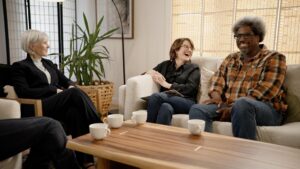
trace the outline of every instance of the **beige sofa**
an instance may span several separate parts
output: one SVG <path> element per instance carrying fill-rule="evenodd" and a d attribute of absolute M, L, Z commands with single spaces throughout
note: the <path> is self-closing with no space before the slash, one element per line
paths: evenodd
<path fill-rule="evenodd" d="M 17 101 L 13 100 L 4 99 L 0 99 L 0 119 L 20 118 L 21 113 L 20 110 L 20 105 Z M 22 153 L 20 153 L 16 155 L 0 162 L 0 169 L 21 169 L 22 167 Z"/>
<path fill-rule="evenodd" d="M 283 125 L 279 126 L 263 126 L 257 127 L 257 140 L 282 145 L 298 148 L 300 148 L 300 80 L 298 77 L 300 73 L 300 65 L 289 65 L 288 67 L 286 80 L 285 84 L 288 89 L 288 95 L 287 100 L 289 105 L 288 116 Z M 149 75 L 140 75 L 128 79 L 125 85 L 120 86 L 119 91 L 119 112 L 124 114 L 125 121 L 126 120 L 130 119 L 133 111 L 140 110 L 146 111 L 146 103 L 140 97 L 148 96 L 155 92 L 159 92 L 159 86 L 154 83 Z M 210 86 L 210 78 L 222 62 L 223 58 L 217 57 L 193 57 L 192 62 L 199 65 L 201 73 L 201 84 L 198 101 L 199 103 L 207 98 L 208 87 Z M 213 124 L 213 132 L 215 133 L 232 136 L 231 122 L 223 122 L 215 121 Z M 183 127 L 187 127 L 188 114 L 176 114 L 178 115 L 173 115 L 172 124 L 174 126 Z"/>

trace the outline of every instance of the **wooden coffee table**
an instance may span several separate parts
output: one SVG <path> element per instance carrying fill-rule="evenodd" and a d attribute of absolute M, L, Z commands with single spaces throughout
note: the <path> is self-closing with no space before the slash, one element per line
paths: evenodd
<path fill-rule="evenodd" d="M 299 169 L 300 149 L 293 148 L 255 141 L 247 140 L 204 132 L 201 136 L 194 136 L 190 135 L 187 129 L 169 126 L 147 123 L 143 125 L 136 126 L 127 121 L 120 129 L 111 129 L 111 134 L 106 138 L 102 140 L 96 141 L 88 134 L 82 136 L 68 141 L 67 147 L 71 149 L 93 155 L 98 158 L 98 168 L 109 168 L 110 160 L 133 166 L 140 168 L 153 168 L 157 169 L 172 168 L 181 168 L 186 169 L 203 168 L 218 169 L 216 168 L 229 169 L 258 169 L 262 168 L 267 169 Z"/>

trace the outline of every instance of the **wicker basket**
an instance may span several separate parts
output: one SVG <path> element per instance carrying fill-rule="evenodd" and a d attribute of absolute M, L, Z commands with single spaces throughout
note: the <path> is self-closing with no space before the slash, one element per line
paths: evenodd
<path fill-rule="evenodd" d="M 113 92 L 113 83 L 111 82 L 108 83 L 99 85 L 79 86 L 79 88 L 85 92 L 90 98 L 99 112 L 101 116 L 101 117 L 105 117 L 107 114 L 109 110 L 110 106 L 112 102 Z"/>

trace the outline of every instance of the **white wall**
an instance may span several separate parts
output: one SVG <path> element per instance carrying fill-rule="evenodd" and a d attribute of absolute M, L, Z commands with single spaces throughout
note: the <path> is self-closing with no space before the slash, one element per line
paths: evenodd
<path fill-rule="evenodd" d="M 131 77 L 138 75 L 152 68 L 163 60 L 168 59 L 168 54 L 171 43 L 171 0 L 134 0 L 134 39 L 125 39 L 125 54 L 126 80 Z M 119 86 L 123 84 L 122 54 L 121 39 L 108 39 L 103 44 L 110 50 L 111 60 L 106 66 L 106 76 L 108 80 L 114 82 L 115 90 L 115 94 L 113 99 L 113 103 L 117 103 L 118 94 L 117 93 Z M 82 12 L 85 12 L 90 22 L 95 21 L 96 17 L 95 6 L 95 0 L 77 0 L 77 13 L 79 24 L 82 22 Z"/>

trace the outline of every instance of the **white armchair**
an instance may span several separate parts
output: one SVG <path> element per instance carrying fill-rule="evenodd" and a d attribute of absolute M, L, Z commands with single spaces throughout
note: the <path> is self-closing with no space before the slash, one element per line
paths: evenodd
<path fill-rule="evenodd" d="M 33 106 L 35 115 L 36 117 L 41 116 L 43 116 L 42 107 L 42 103 L 41 99 L 33 99 L 23 98 L 19 98 L 16 93 L 13 86 L 9 85 L 6 85 L 2 88 L 4 88 L 4 93 L 8 94 L 7 95 L 6 98 L 9 99 L 15 100 L 19 102 L 20 104 L 24 104 L 31 105 Z"/>
<path fill-rule="evenodd" d="M 139 75 L 141 76 L 136 76 L 131 78 L 127 80 L 126 85 L 122 85 L 119 89 L 119 112 L 123 114 L 124 114 L 124 119 L 127 120 L 131 118 L 132 112 L 137 110 L 144 109 L 146 107 L 145 103 L 146 102 L 141 99 L 141 97 L 152 95 L 151 94 L 159 91 L 159 86 L 155 83 L 153 81 L 150 75 Z"/>
<path fill-rule="evenodd" d="M 6 92 L 7 95 L 6 96 L 7 99 L 16 100 L 21 104 L 33 105 L 35 114 L 35 116 L 42 116 L 42 103 L 40 99 L 33 99 L 23 98 L 19 98 L 16 93 L 13 86 L 11 86 L 11 80 L 10 82 L 11 75 L 12 74 L 10 74 L 12 70 L 10 65 L 4 64 L 0 64 L 0 93 L 1 97 L 4 97 Z M 2 89 L 3 91 L 4 93 L 2 93 Z M 3 90 L 2 88 L 3 86 Z"/>
<path fill-rule="evenodd" d="M 21 114 L 20 109 L 20 105 L 17 101 L 13 100 L 4 99 L 0 99 L 0 119 L 20 118 Z M 18 154 L 5 160 L 1 161 L 0 162 L 0 168 L 3 169 L 21 169 L 22 167 L 22 153 L 18 153 Z"/>

